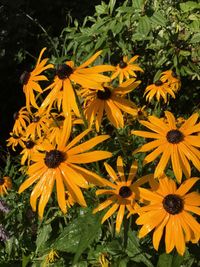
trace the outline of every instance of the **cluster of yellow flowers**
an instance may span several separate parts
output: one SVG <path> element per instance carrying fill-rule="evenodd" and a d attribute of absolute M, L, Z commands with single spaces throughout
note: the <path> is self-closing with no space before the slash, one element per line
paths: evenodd
<path fill-rule="evenodd" d="M 190 160 L 200 172 L 200 136 L 196 134 L 200 131 L 200 123 L 197 123 L 198 114 L 194 114 L 184 122 L 177 121 L 171 112 L 165 111 L 165 119 L 154 116 L 149 116 L 144 120 L 146 114 L 144 108 L 139 107 L 126 96 L 142 83 L 137 78 L 136 71 L 144 72 L 134 61 L 139 57 L 135 56 L 129 60 L 125 55 L 117 66 L 105 65 L 90 66 L 103 51 L 98 52 L 78 67 L 71 60 L 57 66 L 47 64 L 48 58 L 42 59 L 45 48 L 41 52 L 33 72 L 24 72 L 21 78 L 26 99 L 26 106 L 22 107 L 15 115 L 15 121 L 11 135 L 8 141 L 8 146 L 15 150 L 17 146 L 21 146 L 21 164 L 27 168 L 26 172 L 28 177 L 20 186 L 19 193 L 36 183 L 30 197 L 31 208 L 36 212 L 38 199 L 38 211 L 40 218 L 43 218 L 44 210 L 49 200 L 55 184 L 58 204 L 63 213 L 76 203 L 84 207 L 87 206 L 82 190 L 89 188 L 91 184 L 102 188 L 96 191 L 96 195 L 110 195 L 107 199 L 94 209 L 94 213 L 110 207 L 102 218 L 102 223 L 117 212 L 116 221 L 116 232 L 120 231 L 123 219 L 128 210 L 128 217 L 134 214 L 138 214 L 137 224 L 142 226 L 139 232 L 139 237 L 144 237 L 154 229 L 153 242 L 154 247 L 157 251 L 165 228 L 165 235 L 166 253 L 171 252 L 175 246 L 180 255 L 185 252 L 185 243 L 189 241 L 196 243 L 200 237 L 200 225 L 190 213 L 200 214 L 200 196 L 197 192 L 187 193 L 199 179 L 191 176 Z M 133 130 L 132 134 L 146 138 L 155 139 L 137 149 L 134 153 L 153 151 L 145 157 L 144 164 L 152 162 L 161 155 L 160 159 L 153 174 L 148 174 L 134 181 L 138 166 L 134 160 L 126 178 L 122 156 L 117 158 L 117 172 L 107 163 L 103 163 L 110 179 L 104 178 L 80 165 L 107 159 L 111 157 L 112 153 L 102 150 L 93 150 L 94 147 L 108 139 L 108 135 L 99 133 L 104 133 L 102 124 L 105 114 L 112 125 L 117 128 L 123 128 L 125 124 L 124 119 L 124 113 L 130 114 L 133 118 L 138 117 L 141 124 L 151 131 Z M 176 92 L 180 89 L 180 81 L 170 69 L 162 73 L 160 80 L 146 88 L 144 94 L 149 102 L 155 95 L 159 102 L 161 95 L 166 103 L 168 94 L 174 97 Z M 164 172 L 170 160 L 174 174 L 178 182 L 182 182 L 182 172 L 187 179 L 177 188 L 174 180 L 166 176 Z M 50 69 L 56 70 L 54 80 L 43 91 L 40 83 L 49 82 L 43 72 Z M 75 125 L 80 125 L 86 129 L 77 136 L 74 131 Z M 150 189 L 141 188 L 145 183 L 149 184 Z M 104 76 L 103 72 L 112 74 Z M 83 141 L 84 136 L 87 140 Z"/>

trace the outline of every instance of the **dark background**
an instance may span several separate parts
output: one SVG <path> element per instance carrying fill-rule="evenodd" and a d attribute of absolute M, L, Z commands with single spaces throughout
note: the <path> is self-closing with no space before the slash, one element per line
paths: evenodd
<path fill-rule="evenodd" d="M 82 22 L 85 16 L 94 14 L 95 10 L 95 5 L 100 4 L 101 0 L 51 0 L 0 0 L 0 91 L 0 145 L 5 147 L 5 140 L 9 138 L 9 134 L 12 130 L 13 124 L 13 114 L 25 105 L 25 99 L 19 79 L 24 70 L 30 71 L 35 62 L 35 58 L 38 57 L 40 51 L 44 46 L 48 46 L 48 42 L 40 27 L 27 16 L 37 20 L 37 21 L 48 33 L 52 38 L 59 37 L 62 30 L 67 24 L 69 21 L 69 14 L 73 19 L 77 18 L 79 22 Z"/>

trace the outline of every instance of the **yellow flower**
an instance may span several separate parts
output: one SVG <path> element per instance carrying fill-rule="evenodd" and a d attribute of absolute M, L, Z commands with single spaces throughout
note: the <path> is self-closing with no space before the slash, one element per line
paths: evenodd
<path fill-rule="evenodd" d="M 97 90 L 86 89 L 82 91 L 83 95 L 87 94 L 84 99 L 85 114 L 90 126 L 95 121 L 96 130 L 99 131 L 104 113 L 105 112 L 109 121 L 117 128 L 124 127 L 124 122 L 123 115 L 121 111 L 128 113 L 134 116 L 137 112 L 134 103 L 125 98 L 125 95 L 135 89 L 140 83 L 140 81 L 135 81 L 135 79 L 130 79 L 119 86 L 119 87 L 115 88 L 111 86 L 104 86 L 104 91 Z"/>
<path fill-rule="evenodd" d="M 175 119 L 172 113 L 166 110 L 165 115 L 168 122 L 163 122 L 162 118 L 160 119 L 154 116 L 149 116 L 147 121 L 140 121 L 140 123 L 151 130 L 150 132 L 146 131 L 132 131 L 133 134 L 147 138 L 156 139 L 148 143 L 139 148 L 134 152 L 146 152 L 150 150 L 154 151 L 146 156 L 144 160 L 145 164 L 154 161 L 161 153 L 162 155 L 158 164 L 155 170 L 154 176 L 157 177 L 161 176 L 165 169 L 169 160 L 171 159 L 172 167 L 177 180 L 181 182 L 183 172 L 187 178 L 191 177 L 191 168 L 189 162 L 191 160 L 195 167 L 200 171 L 200 151 L 195 147 L 200 147 L 200 136 L 195 135 L 200 129 L 200 123 L 196 123 L 199 117 L 197 113 L 194 114 L 190 117 L 182 124 L 180 128 L 177 127 Z"/>
<path fill-rule="evenodd" d="M 11 146 L 13 151 L 16 151 L 15 147 L 19 145 L 22 147 L 23 147 L 23 142 L 22 137 L 21 135 L 17 135 L 12 132 L 11 134 L 10 132 L 10 136 L 7 140 L 7 146 Z"/>
<path fill-rule="evenodd" d="M 46 134 L 49 129 L 50 121 L 50 117 L 49 113 L 45 112 L 44 110 L 38 109 L 35 113 L 31 113 L 30 115 L 31 117 L 31 121 L 26 130 L 26 136 L 32 139 L 33 141 L 37 139 L 37 138 L 41 138 Z"/>
<path fill-rule="evenodd" d="M 73 61 L 67 61 L 66 63 L 59 65 L 56 71 L 56 75 L 53 83 L 45 89 L 52 89 L 48 95 L 43 102 L 41 106 L 42 108 L 46 108 L 50 109 L 54 102 L 57 102 L 59 109 L 62 102 L 62 110 L 66 116 L 67 115 L 70 114 L 71 110 L 73 110 L 76 116 L 80 117 L 80 113 L 77 105 L 76 98 L 73 87 L 73 84 L 77 84 L 86 87 L 96 88 L 97 89 L 102 88 L 101 83 L 104 82 L 110 81 L 110 78 L 98 73 L 100 72 L 104 72 L 112 70 L 114 66 L 104 65 L 100 65 L 91 67 L 87 67 L 101 54 L 102 51 L 99 51 L 81 65 L 75 68 Z"/>
<path fill-rule="evenodd" d="M 139 239 L 145 236 L 154 229 L 153 238 L 153 245 L 156 250 L 158 250 L 159 244 L 164 231 L 165 234 L 165 239 L 166 253 L 170 253 L 175 246 L 179 254 L 183 255 L 185 251 L 185 243 L 189 241 L 198 242 L 200 235 L 200 225 L 190 213 L 200 215 L 200 195 L 196 192 L 187 193 L 190 189 L 200 178 L 191 178 L 182 183 L 178 189 L 174 181 L 165 176 L 158 180 L 158 188 L 152 191 L 147 189 L 141 188 L 139 190 L 141 197 L 149 202 L 149 204 L 139 209 L 140 215 L 136 222 L 139 225 L 143 225 L 139 232 Z"/>
<path fill-rule="evenodd" d="M 69 191 L 66 191 L 65 194 L 65 198 L 67 207 L 69 208 L 73 206 L 75 202 L 72 196 Z"/>
<path fill-rule="evenodd" d="M 105 214 L 102 219 L 102 224 L 118 210 L 116 220 L 116 232 L 119 233 L 125 212 L 126 208 L 131 214 L 135 213 L 135 208 L 138 208 L 138 204 L 134 201 L 138 196 L 138 187 L 142 184 L 147 182 L 152 176 L 148 175 L 142 177 L 138 180 L 133 183 L 137 170 L 138 166 L 136 161 L 133 162 L 129 173 L 128 178 L 125 177 L 123 164 L 121 156 L 117 157 L 117 164 L 118 176 L 110 165 L 106 163 L 104 163 L 106 170 L 113 182 L 108 181 L 104 181 L 106 186 L 110 187 L 110 189 L 100 189 L 96 191 L 96 195 L 110 195 L 110 197 L 102 203 L 96 208 L 94 209 L 93 213 L 100 211 L 107 208 L 107 207 L 112 206 Z"/>
<path fill-rule="evenodd" d="M 8 194 L 7 189 L 11 189 L 12 187 L 12 181 L 10 177 L 6 176 L 5 176 L 1 178 L 0 179 L 0 195 L 1 197 L 6 194 Z"/>
<path fill-rule="evenodd" d="M 26 107 L 28 111 L 30 111 L 31 105 L 36 108 L 38 108 L 38 106 L 36 102 L 34 92 L 32 91 L 38 91 L 36 92 L 42 93 L 42 90 L 38 82 L 40 81 L 44 81 L 48 80 L 46 76 L 44 75 L 40 75 L 43 71 L 53 67 L 53 65 L 51 64 L 46 65 L 48 58 L 46 58 L 41 61 L 42 56 L 46 48 L 43 48 L 41 51 L 35 67 L 33 71 L 29 72 L 26 71 L 21 75 L 20 80 L 23 85 L 23 92 L 25 93 L 26 101 Z"/>
<path fill-rule="evenodd" d="M 13 133 L 18 136 L 23 134 L 26 128 L 27 128 L 27 124 L 31 123 L 30 122 L 30 114 L 27 110 L 26 107 L 22 107 L 19 111 L 14 113 L 14 117 L 13 115 L 15 121 L 14 124 L 13 129 Z"/>
<path fill-rule="evenodd" d="M 66 189 L 69 191 L 74 201 L 85 207 L 86 203 L 82 193 L 81 188 L 88 188 L 88 183 L 98 184 L 96 185 L 102 184 L 102 178 L 96 174 L 78 165 L 79 164 L 85 164 L 108 158 L 112 156 L 110 152 L 98 150 L 89 152 L 87 151 L 110 137 L 107 135 L 97 136 L 89 140 L 78 145 L 76 145 L 90 130 L 84 131 L 69 142 L 71 131 L 71 119 L 65 120 L 62 133 L 56 143 L 50 143 L 46 141 L 41 144 L 39 151 L 35 152 L 31 158 L 33 162 L 29 167 L 27 172 L 29 177 L 22 184 L 19 189 L 19 193 L 23 192 L 27 188 L 37 181 L 37 182 L 30 196 L 30 203 L 34 211 L 36 211 L 37 198 L 40 198 L 38 208 L 38 212 L 41 219 L 43 217 L 44 209 L 51 195 L 56 180 L 56 187 L 58 204 L 63 213 L 67 212 L 65 193 Z"/>
<path fill-rule="evenodd" d="M 180 80 L 175 73 L 171 70 L 168 70 L 161 73 L 161 75 L 162 75 L 160 79 L 162 82 L 167 83 L 168 83 L 169 87 L 175 92 L 176 92 L 180 89 L 181 85 L 181 81 Z"/>
<path fill-rule="evenodd" d="M 21 160 L 21 165 L 24 165 L 26 163 L 29 165 L 31 161 L 33 153 L 36 152 L 40 145 L 41 139 L 36 139 L 34 140 L 30 138 L 24 138 L 23 141 L 22 146 L 23 150 L 19 153 L 22 155 Z"/>
<path fill-rule="evenodd" d="M 146 87 L 144 94 L 144 97 L 146 94 L 146 100 L 150 103 L 153 98 L 155 95 L 158 102 L 159 102 L 161 97 L 163 98 L 165 103 L 167 102 L 167 96 L 168 94 L 175 98 L 175 95 L 173 91 L 169 86 L 168 84 L 163 82 L 160 79 L 153 84 L 152 84 Z"/>
<path fill-rule="evenodd" d="M 51 249 L 49 253 L 45 258 L 45 260 L 42 266 L 43 267 L 45 267 L 49 265 L 49 263 L 54 263 L 59 257 L 59 256 L 56 250 L 52 249 Z"/>
<path fill-rule="evenodd" d="M 123 58 L 120 62 L 115 68 L 114 72 L 111 77 L 112 80 L 119 76 L 119 83 L 121 84 L 124 80 L 124 79 L 128 80 L 131 77 L 137 77 L 135 71 L 138 71 L 143 72 L 143 71 L 137 64 L 133 64 L 133 62 L 140 56 L 136 55 L 133 57 L 132 57 L 129 61 L 128 56 L 123 56 Z"/>
<path fill-rule="evenodd" d="M 145 104 L 143 107 L 136 107 L 137 114 L 134 116 L 135 121 L 137 119 L 138 120 L 142 120 L 147 119 L 148 115 L 148 112 L 145 110 L 146 106 Z"/>

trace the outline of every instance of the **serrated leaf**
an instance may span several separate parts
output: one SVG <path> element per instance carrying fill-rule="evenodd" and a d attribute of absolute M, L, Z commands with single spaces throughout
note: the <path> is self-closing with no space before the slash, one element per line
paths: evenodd
<path fill-rule="evenodd" d="M 181 256 L 176 253 L 170 254 L 169 254 L 164 253 L 160 255 L 159 258 L 157 265 L 157 267 L 180 267 L 183 261 L 184 257 Z"/>
<path fill-rule="evenodd" d="M 137 32 L 145 36 L 147 36 L 151 29 L 150 21 L 148 17 L 146 16 L 144 16 L 140 18 L 139 21 L 137 29 Z"/>
<path fill-rule="evenodd" d="M 167 22 L 166 18 L 165 18 L 161 12 L 157 11 L 158 12 L 154 12 L 154 13 L 151 17 L 151 19 L 150 17 L 152 23 L 158 26 L 165 26 Z"/>

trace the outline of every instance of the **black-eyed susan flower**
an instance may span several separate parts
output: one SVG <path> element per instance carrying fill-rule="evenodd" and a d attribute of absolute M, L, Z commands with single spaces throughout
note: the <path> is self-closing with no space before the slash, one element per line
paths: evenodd
<path fill-rule="evenodd" d="M 27 125 L 26 134 L 26 136 L 32 139 L 32 140 L 36 140 L 37 138 L 41 138 L 46 134 L 49 129 L 50 123 L 50 118 L 51 120 L 49 113 L 48 113 L 44 110 L 38 109 L 35 113 L 31 113 L 30 115 L 31 119 L 30 123 Z"/>
<path fill-rule="evenodd" d="M 22 107 L 18 112 L 15 112 L 13 116 L 14 120 L 13 133 L 18 136 L 22 135 L 24 132 L 27 126 L 30 122 L 30 112 L 27 111 L 26 107 Z"/>
<path fill-rule="evenodd" d="M 158 102 L 160 101 L 161 97 L 163 98 L 165 103 L 167 102 L 167 98 L 168 94 L 175 98 L 175 95 L 173 91 L 169 86 L 168 84 L 161 81 L 162 80 L 158 80 L 153 84 L 151 84 L 146 87 L 144 94 L 144 97 L 146 94 L 146 100 L 150 103 L 154 96 L 155 96 Z"/>
<path fill-rule="evenodd" d="M 46 88 L 51 90 L 50 92 L 43 102 L 41 106 L 42 108 L 46 108 L 50 109 L 54 102 L 57 102 L 57 104 L 60 108 L 62 102 L 62 111 L 67 115 L 71 114 L 70 113 L 72 109 L 76 116 L 80 117 L 80 113 L 77 105 L 76 98 L 74 91 L 73 85 L 76 84 L 80 85 L 84 87 L 89 87 L 98 89 L 102 89 L 101 83 L 110 81 L 110 78 L 104 75 L 100 74 L 100 72 L 104 72 L 112 70 L 114 66 L 104 65 L 100 65 L 91 67 L 87 67 L 95 61 L 98 56 L 103 52 L 99 51 L 81 65 L 75 68 L 73 61 L 67 61 L 66 63 L 58 65 L 56 72 L 56 75 L 52 84 Z"/>
<path fill-rule="evenodd" d="M 125 98 L 126 94 L 127 94 L 136 88 L 140 83 L 140 81 L 135 81 L 135 79 L 131 79 L 119 85 L 119 87 L 115 88 L 111 86 L 107 85 L 104 86 L 104 91 L 100 90 L 85 89 L 82 91 L 83 95 L 84 101 L 85 116 L 91 126 L 95 121 L 95 126 L 97 131 L 99 131 L 104 113 L 105 113 L 109 121 L 117 128 L 124 128 L 124 122 L 123 115 L 122 111 L 130 114 L 134 116 L 137 112 L 136 109 L 136 105 L 131 101 Z"/>
<path fill-rule="evenodd" d="M 5 176 L 1 178 L 0 179 L 0 196 L 2 196 L 6 194 L 8 194 L 8 193 L 7 189 L 11 189 L 12 187 L 12 181 L 10 177 L 9 176 Z"/>
<path fill-rule="evenodd" d="M 147 119 L 148 115 L 148 113 L 146 109 L 146 105 L 142 106 L 144 107 L 136 107 L 137 114 L 136 112 L 136 114 L 133 118 L 133 119 L 138 120 L 142 120 Z"/>
<path fill-rule="evenodd" d="M 41 139 L 36 139 L 34 140 L 28 137 L 26 137 L 23 139 L 22 148 L 22 152 L 21 150 L 20 155 L 22 155 L 21 160 L 21 165 L 23 165 L 27 163 L 27 165 L 29 165 L 31 161 L 33 153 L 37 151 L 37 148 L 38 150 L 41 142 Z"/>
<path fill-rule="evenodd" d="M 159 162 L 156 167 L 154 174 L 155 178 L 161 176 L 165 169 L 170 159 L 171 159 L 172 167 L 173 171 L 178 182 L 181 182 L 183 172 L 187 178 L 191 177 L 191 169 L 189 161 L 191 161 L 200 172 L 200 151 L 196 148 L 200 147 L 200 136 L 195 135 L 200 129 L 200 123 L 196 123 L 199 117 L 197 113 L 196 113 L 191 116 L 179 127 L 177 127 L 176 121 L 172 113 L 166 110 L 165 114 L 166 118 L 166 122 L 164 122 L 162 118 L 158 118 L 154 116 L 149 116 L 147 121 L 140 121 L 140 123 L 152 131 L 132 131 L 133 134 L 147 138 L 156 139 L 144 145 L 134 152 L 146 152 L 152 150 L 154 150 L 144 158 L 144 163 L 146 164 L 155 160 L 158 156 L 162 155 Z"/>
<path fill-rule="evenodd" d="M 26 71 L 21 75 L 20 80 L 23 86 L 23 91 L 25 95 L 26 99 L 26 107 L 29 112 L 32 106 L 36 108 L 38 108 L 38 105 L 37 105 L 34 93 L 34 91 L 41 93 L 42 93 L 42 89 L 39 84 L 38 82 L 40 81 L 44 81 L 48 80 L 46 76 L 45 75 L 41 75 L 42 72 L 48 69 L 53 68 L 53 65 L 51 64 L 46 64 L 48 60 L 48 58 L 41 60 L 43 54 L 46 49 L 47 48 L 43 48 L 41 51 L 35 67 L 33 71 L 29 72 Z"/>
<path fill-rule="evenodd" d="M 137 64 L 133 64 L 135 61 L 139 56 L 138 55 L 134 55 L 129 61 L 128 56 L 123 56 L 123 58 L 115 68 L 115 69 L 111 77 L 112 80 L 119 76 L 119 83 L 121 84 L 125 79 L 127 80 L 131 77 L 137 77 L 135 71 L 138 71 L 143 72 L 143 71 Z"/>
<path fill-rule="evenodd" d="M 112 154 L 106 151 L 96 150 L 88 152 L 91 149 L 98 144 L 109 138 L 108 135 L 97 136 L 89 140 L 78 145 L 76 145 L 90 130 L 84 131 L 69 142 L 71 131 L 71 119 L 65 120 L 63 128 L 58 142 L 51 143 L 45 140 L 40 146 L 40 150 L 34 153 L 31 158 L 33 163 L 29 167 L 27 173 L 29 177 L 22 184 L 19 189 L 19 194 L 36 182 L 37 183 L 32 191 L 30 198 L 30 203 L 34 211 L 36 211 L 37 200 L 40 198 L 38 208 L 39 217 L 42 219 L 45 207 L 51 195 L 55 183 L 56 181 L 56 187 L 58 204 L 63 213 L 67 212 L 66 198 L 65 190 L 69 191 L 74 201 L 85 207 L 86 203 L 82 193 L 81 188 L 88 188 L 88 183 L 100 185 L 102 184 L 102 178 L 93 172 L 88 170 L 78 164 L 85 164 L 109 158 Z"/>
<path fill-rule="evenodd" d="M 93 213 L 95 213 L 111 206 L 105 214 L 102 219 L 102 224 L 117 211 L 116 222 L 116 231 L 119 233 L 126 209 L 131 213 L 135 213 L 135 208 L 138 208 L 138 205 L 135 200 L 137 199 L 138 195 L 138 187 L 143 184 L 147 182 L 148 180 L 152 178 L 152 175 L 147 175 L 142 177 L 133 183 L 133 181 L 136 175 L 137 170 L 138 166 L 136 160 L 132 163 L 128 177 L 125 176 L 122 158 L 119 156 L 117 159 L 117 167 L 118 175 L 114 170 L 108 163 L 104 163 L 106 170 L 110 177 L 113 182 L 105 181 L 105 185 L 109 187 L 105 189 L 100 189 L 96 191 L 96 195 L 111 195 L 107 199 L 94 209 Z"/>
<path fill-rule="evenodd" d="M 200 178 L 192 178 L 188 179 L 177 188 L 174 181 L 164 175 L 161 179 L 158 180 L 158 186 L 151 190 L 143 188 L 139 188 L 140 197 L 149 202 L 149 204 L 138 209 L 140 215 L 136 222 L 137 224 L 142 226 L 139 232 L 139 238 L 146 236 L 150 232 L 154 230 L 153 237 L 153 245 L 156 250 L 158 250 L 161 238 L 164 233 L 165 236 L 165 241 L 166 253 L 170 253 L 175 247 L 179 254 L 183 255 L 185 251 L 185 242 L 191 241 L 195 243 L 198 242 L 200 235 L 200 225 L 191 214 L 192 213 L 200 215 L 200 195 L 196 192 L 187 193 L 191 188 Z"/>
<path fill-rule="evenodd" d="M 161 75 L 160 80 L 165 83 L 168 83 L 169 87 L 175 92 L 177 92 L 181 87 L 181 82 L 180 78 L 176 75 L 176 73 L 171 70 L 168 70 L 161 73 Z"/>
<path fill-rule="evenodd" d="M 11 146 L 12 150 L 15 151 L 16 151 L 16 148 L 19 144 L 19 146 L 23 147 L 23 139 L 22 141 L 23 134 L 22 136 L 20 135 L 16 135 L 16 134 L 12 132 L 11 131 L 10 136 L 6 141 L 7 141 L 7 145 L 8 147 Z"/>

